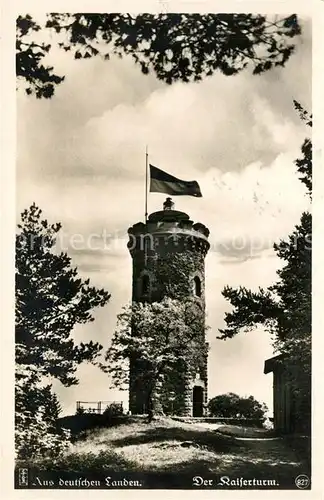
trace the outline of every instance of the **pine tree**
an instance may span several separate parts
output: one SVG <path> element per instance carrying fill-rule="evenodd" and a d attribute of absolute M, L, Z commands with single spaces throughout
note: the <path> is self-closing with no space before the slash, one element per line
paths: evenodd
<path fill-rule="evenodd" d="M 57 398 L 51 391 L 51 385 L 47 379 L 56 378 L 66 387 L 78 383 L 75 373 L 78 365 L 83 361 L 94 362 L 102 349 L 101 344 L 92 342 L 76 344 L 71 334 L 75 325 L 93 321 L 92 310 L 96 307 L 105 305 L 110 297 L 108 292 L 91 287 L 88 280 L 83 280 L 78 277 L 77 269 L 71 267 L 71 259 L 64 253 L 56 254 L 54 250 L 57 234 L 61 228 L 60 224 L 49 224 L 47 220 L 41 218 L 41 210 L 34 204 L 22 213 L 16 237 L 16 399 L 16 442 L 18 457 L 32 456 L 46 452 L 50 453 L 61 449 L 60 443 L 65 434 L 57 431 L 56 422 L 60 409 Z"/>
<path fill-rule="evenodd" d="M 254 292 L 244 287 L 234 288 L 226 286 L 221 294 L 233 305 L 233 310 L 225 314 L 226 328 L 220 330 L 220 339 L 229 339 L 242 332 L 250 331 L 258 325 L 263 325 L 268 332 L 272 334 L 274 349 L 281 355 L 281 361 L 294 392 L 302 402 L 302 412 L 300 416 L 309 422 L 311 407 L 310 401 L 311 391 L 311 267 L 312 217 L 310 212 L 304 212 L 301 217 L 300 223 L 296 226 L 292 234 L 278 244 L 274 244 L 274 249 L 278 257 L 285 261 L 285 265 L 277 271 L 278 281 L 266 289 L 259 288 L 258 292 Z M 302 156 L 296 160 L 297 171 L 301 174 L 300 178 L 307 188 L 310 198 L 312 186 L 312 144 L 310 138 L 306 138 L 301 148 Z M 294 101 L 295 107 L 307 126 L 312 126 L 312 118 L 302 107 L 298 102 Z"/>

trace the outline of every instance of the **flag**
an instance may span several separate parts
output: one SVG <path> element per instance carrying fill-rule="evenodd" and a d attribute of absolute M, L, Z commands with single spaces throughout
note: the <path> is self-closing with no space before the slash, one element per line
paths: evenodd
<path fill-rule="evenodd" d="M 186 195 L 198 197 L 202 197 L 201 191 L 199 185 L 197 181 L 187 181 L 181 180 L 165 172 L 150 164 L 150 192 L 158 192 L 165 193 L 171 195 Z"/>

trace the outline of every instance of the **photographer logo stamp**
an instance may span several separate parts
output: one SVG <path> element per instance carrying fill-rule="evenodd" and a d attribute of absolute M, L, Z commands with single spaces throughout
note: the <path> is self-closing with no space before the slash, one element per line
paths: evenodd
<path fill-rule="evenodd" d="M 26 468 L 20 468 L 18 472 L 18 482 L 19 486 L 28 486 L 28 469 Z"/>

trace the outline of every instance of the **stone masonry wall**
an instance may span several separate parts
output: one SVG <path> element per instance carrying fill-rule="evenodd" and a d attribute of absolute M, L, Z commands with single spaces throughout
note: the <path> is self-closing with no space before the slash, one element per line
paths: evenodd
<path fill-rule="evenodd" d="M 208 242 L 197 235 L 169 234 L 150 235 L 146 240 L 141 231 L 132 242 L 131 254 L 133 259 L 133 284 L 132 295 L 133 301 L 151 302 L 161 300 L 165 295 L 179 300 L 194 296 L 195 287 L 194 278 L 199 278 L 201 287 L 200 296 L 195 296 L 195 301 L 205 315 L 205 257 L 209 246 Z M 191 416 L 193 405 L 193 387 L 195 383 L 195 374 L 189 373 L 185 366 L 180 366 L 175 370 L 171 371 L 165 378 L 160 393 L 159 403 L 164 413 L 182 416 Z M 143 406 L 143 395 L 140 389 L 132 388 L 130 392 L 130 408 L 132 412 L 140 413 Z M 199 367 L 200 377 L 198 384 L 204 387 L 203 403 L 207 405 L 207 354 Z M 203 325 L 201 333 L 201 345 L 205 346 L 205 330 Z"/>

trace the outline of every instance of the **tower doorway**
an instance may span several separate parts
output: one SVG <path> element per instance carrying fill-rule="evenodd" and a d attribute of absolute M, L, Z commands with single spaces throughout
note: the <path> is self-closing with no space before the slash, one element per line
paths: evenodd
<path fill-rule="evenodd" d="M 193 391 L 193 417 L 199 417 L 203 416 L 203 388 L 199 386 L 194 386 Z"/>

